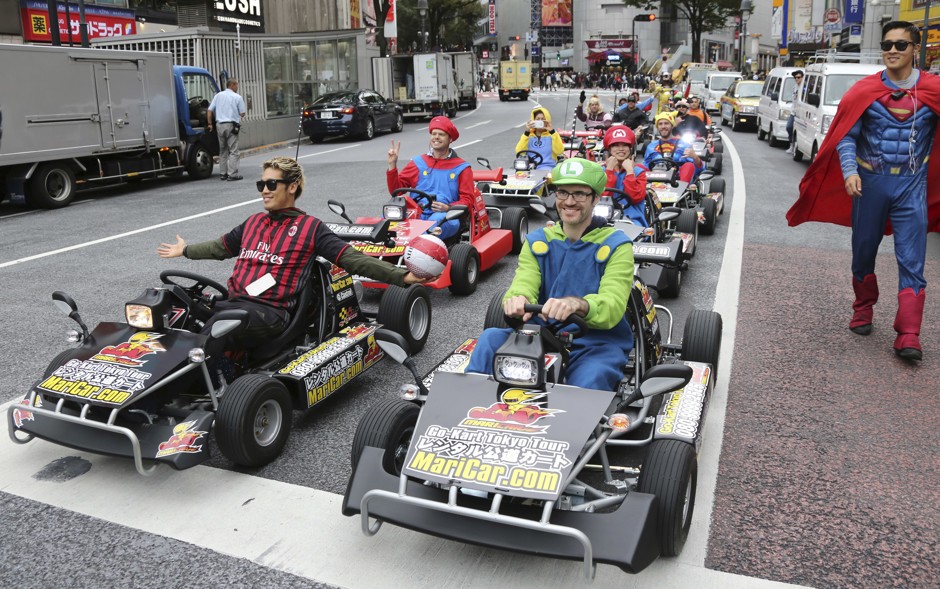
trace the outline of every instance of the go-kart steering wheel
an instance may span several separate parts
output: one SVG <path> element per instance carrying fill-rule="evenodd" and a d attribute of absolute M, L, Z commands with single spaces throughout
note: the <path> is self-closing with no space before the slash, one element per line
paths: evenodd
<path fill-rule="evenodd" d="M 609 192 L 613 194 L 616 198 L 611 199 L 616 206 L 623 208 L 625 205 L 624 203 L 630 204 L 630 196 L 625 191 L 612 187 L 606 187 L 604 190 L 605 193 Z"/>
<path fill-rule="evenodd" d="M 543 158 L 541 154 L 532 150 L 525 149 L 518 151 L 515 155 L 516 158 L 523 156 L 527 157 L 527 162 L 535 168 L 538 168 L 543 162 Z"/>
<path fill-rule="evenodd" d="M 391 196 L 396 196 L 400 194 L 412 194 L 416 195 L 413 199 L 422 209 L 429 210 L 431 206 L 437 199 L 436 195 L 413 188 L 399 188 L 391 191 Z M 426 201 L 424 205 L 420 201 L 420 200 Z"/>
<path fill-rule="evenodd" d="M 167 270 L 160 273 L 160 278 L 163 283 L 177 286 L 183 289 L 194 301 L 203 298 L 203 293 L 206 288 L 211 288 L 221 294 L 223 299 L 229 299 L 229 293 L 227 289 L 219 283 L 206 277 L 190 272 L 182 270 Z M 180 284 L 174 280 L 174 278 L 181 278 L 194 281 L 194 284 L 187 287 Z"/>
<path fill-rule="evenodd" d="M 569 317 L 562 321 L 551 320 L 546 322 L 546 327 L 555 335 L 561 332 L 562 328 L 568 325 L 575 325 L 577 330 L 568 332 L 572 339 L 579 338 L 587 333 L 588 328 L 582 317 L 573 312 Z M 539 314 L 543 310 L 543 305 L 539 304 L 525 304 L 523 310 L 528 313 Z"/>
<path fill-rule="evenodd" d="M 669 159 L 660 157 L 653 160 L 648 165 L 649 169 L 655 169 L 659 166 L 663 166 L 667 169 L 677 169 L 681 167 L 681 164 L 673 159 Z M 665 169 L 660 167 L 659 169 Z"/>

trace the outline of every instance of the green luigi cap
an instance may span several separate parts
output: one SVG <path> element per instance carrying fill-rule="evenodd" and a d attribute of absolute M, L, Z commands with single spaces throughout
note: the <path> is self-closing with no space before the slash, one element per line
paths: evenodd
<path fill-rule="evenodd" d="M 571 158 L 563 161 L 554 167 L 550 174 L 551 182 L 556 185 L 583 185 L 591 188 L 597 196 L 605 191 L 608 177 L 602 167 L 598 163 L 581 158 Z"/>

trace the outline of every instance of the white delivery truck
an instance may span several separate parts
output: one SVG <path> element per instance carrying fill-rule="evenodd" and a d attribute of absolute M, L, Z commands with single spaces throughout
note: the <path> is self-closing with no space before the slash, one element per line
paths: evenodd
<path fill-rule="evenodd" d="M 384 97 L 401 105 L 404 117 L 409 118 L 443 115 L 453 118 L 458 111 L 458 96 L 454 81 L 452 58 L 444 52 L 412 55 L 400 55 L 373 58 L 373 85 L 375 90 Z"/>
<path fill-rule="evenodd" d="M 212 175 L 213 156 L 218 154 L 217 135 L 207 132 L 206 107 L 219 88 L 208 72 L 202 68 L 173 66 L 171 54 L 80 48 L 0 44 L 0 68 L 5 80 L 0 90 L 0 199 L 41 208 L 58 208 L 70 204 L 79 189 L 165 175 L 179 175 L 186 171 L 191 178 L 200 179 Z"/>
<path fill-rule="evenodd" d="M 454 80 L 458 95 L 459 108 L 464 108 L 475 109 L 477 106 L 477 88 L 479 84 L 479 66 L 476 56 L 471 52 L 457 52 L 453 53 L 449 53 L 452 59 Z"/>

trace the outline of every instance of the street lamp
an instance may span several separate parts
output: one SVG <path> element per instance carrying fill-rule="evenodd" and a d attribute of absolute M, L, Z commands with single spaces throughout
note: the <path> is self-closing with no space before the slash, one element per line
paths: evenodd
<path fill-rule="evenodd" d="M 427 43 L 426 18 L 428 10 L 428 0 L 417 0 L 417 6 L 419 14 L 421 18 L 421 31 L 420 29 L 422 51 L 427 52 Z"/>
<path fill-rule="evenodd" d="M 741 17 L 741 28 L 739 34 L 739 70 L 743 73 L 746 62 L 746 42 L 747 20 L 753 9 L 753 6 L 751 0 L 742 0 L 740 7 Z"/>

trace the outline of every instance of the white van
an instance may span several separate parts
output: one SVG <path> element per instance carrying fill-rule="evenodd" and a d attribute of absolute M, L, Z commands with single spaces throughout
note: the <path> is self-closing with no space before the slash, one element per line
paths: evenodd
<path fill-rule="evenodd" d="M 842 97 L 856 82 L 869 75 L 884 70 L 880 54 L 851 54 L 825 53 L 814 57 L 804 70 L 805 74 L 802 90 L 793 104 L 796 149 L 792 159 L 800 162 L 806 154 L 812 162 L 824 139 Z M 855 63 L 846 62 L 853 59 Z M 859 59 L 866 63 L 858 63 Z"/>
<path fill-rule="evenodd" d="M 789 145 L 789 139 L 786 126 L 792 107 L 791 97 L 797 82 L 792 73 L 803 69 L 795 67 L 778 67 L 771 70 L 768 75 L 761 95 L 758 108 L 757 131 L 759 140 L 768 139 L 771 146 Z"/>
<path fill-rule="evenodd" d="M 715 71 L 707 74 L 703 96 L 706 110 L 711 113 L 718 113 L 720 108 L 720 102 L 721 98 L 732 84 L 736 80 L 742 79 L 742 74 L 739 72 Z"/>

